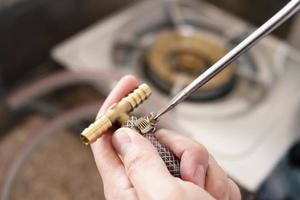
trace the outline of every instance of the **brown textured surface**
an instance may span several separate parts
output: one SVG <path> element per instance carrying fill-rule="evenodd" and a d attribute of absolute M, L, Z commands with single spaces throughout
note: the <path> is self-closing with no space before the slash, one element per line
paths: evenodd
<path fill-rule="evenodd" d="M 89 147 L 82 144 L 76 136 L 65 130 L 61 130 L 50 137 L 38 145 L 34 152 L 27 158 L 20 170 L 13 184 L 12 190 L 10 194 L 11 199 L 56 199 L 60 200 L 69 199 L 104 199 L 101 180 L 96 169 Z M 17 152 L 20 147 L 28 138 L 32 137 L 32 132 L 42 125 L 47 123 L 47 120 L 40 117 L 30 117 L 25 120 L 17 127 L 3 138 L 0 140 L 0 181 L 7 172 L 7 168 L 10 162 Z"/>
<path fill-rule="evenodd" d="M 35 127 L 38 127 L 46 123 L 46 119 L 43 118 L 38 116 L 30 116 L 25 119 L 20 123 L 11 131 L 8 133 L 2 138 L 0 138 L 0 161 L 1 159 L 0 166 L 0 180 L 2 180 L 2 177 L 7 173 L 5 173 L 9 165 L 9 164 L 16 155 L 22 146 L 22 145 L 27 139 L 28 138 L 33 135 L 31 130 L 34 130 Z"/>

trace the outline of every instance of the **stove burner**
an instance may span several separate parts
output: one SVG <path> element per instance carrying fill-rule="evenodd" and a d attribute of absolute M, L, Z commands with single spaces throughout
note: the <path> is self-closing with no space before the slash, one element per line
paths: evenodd
<path fill-rule="evenodd" d="M 174 29 L 173 25 L 163 11 L 157 9 L 157 13 L 150 18 L 136 18 L 125 23 L 119 30 L 116 36 L 111 50 L 113 63 L 117 70 L 123 70 L 123 73 L 133 73 L 140 78 L 148 80 L 158 90 L 162 93 L 172 96 L 199 75 L 221 57 L 247 35 L 248 30 L 228 31 L 227 27 L 220 26 L 213 24 L 206 20 L 206 16 L 201 16 L 198 11 L 193 13 L 193 7 L 183 7 L 182 12 L 185 24 L 183 32 Z M 251 51 L 243 55 L 232 65 L 192 95 L 188 100 L 195 102 L 202 102 L 197 106 L 203 106 L 201 113 L 195 111 L 194 115 L 213 118 L 234 117 L 242 115 L 250 111 L 264 99 L 270 90 L 270 88 L 275 80 L 274 71 L 271 67 L 265 65 L 260 58 L 264 57 L 257 51 Z M 196 104 L 186 104 L 192 107 Z M 189 110 L 193 113 L 194 109 Z"/>
<path fill-rule="evenodd" d="M 174 31 L 162 31 L 155 39 L 153 43 L 146 52 L 142 59 L 143 64 L 148 78 L 161 90 L 166 93 L 171 93 L 173 88 L 179 85 L 180 89 L 188 84 L 225 54 L 227 50 L 224 43 L 216 36 L 202 31 L 198 31 L 189 36 L 182 35 Z M 216 99 L 222 97 L 231 91 L 235 82 L 235 66 L 231 65 L 210 81 L 190 97 L 189 100 L 203 101 Z"/>

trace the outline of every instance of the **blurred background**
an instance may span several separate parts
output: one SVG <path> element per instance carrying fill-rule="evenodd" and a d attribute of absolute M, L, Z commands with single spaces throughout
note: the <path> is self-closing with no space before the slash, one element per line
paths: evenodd
<path fill-rule="evenodd" d="M 120 77 L 126 74 L 132 74 L 150 85 L 153 90 L 153 95 L 144 107 L 138 110 L 137 114 L 146 114 L 159 108 L 172 96 L 191 81 L 287 3 L 286 0 L 114 0 L 0 0 L 0 196 L 1 200 L 16 199 L 104 199 L 102 185 L 89 148 L 80 142 L 79 134 L 94 118 L 105 97 Z M 244 199 L 296 200 L 300 198 L 300 142 L 299 138 L 300 102 L 300 53 L 300 17 L 298 13 L 259 44 L 190 97 L 187 101 L 169 114 L 162 120 L 161 125 L 178 131 L 203 143 L 226 171 L 240 186 Z"/>

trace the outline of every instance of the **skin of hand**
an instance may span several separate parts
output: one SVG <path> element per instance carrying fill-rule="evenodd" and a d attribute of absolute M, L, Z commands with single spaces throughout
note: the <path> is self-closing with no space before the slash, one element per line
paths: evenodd
<path fill-rule="evenodd" d="M 193 140 L 168 130 L 159 130 L 155 134 L 159 141 L 171 150 L 180 160 L 180 167 L 181 179 L 173 177 L 168 171 L 164 163 L 151 143 L 145 138 L 135 131 L 128 128 L 120 128 L 113 135 L 113 131 L 108 132 L 91 145 L 96 164 L 103 181 L 105 195 L 106 199 L 116 200 L 120 199 L 124 200 L 149 199 L 194 199 L 209 200 L 213 199 L 224 200 L 240 200 L 241 196 L 238 186 L 232 181 L 202 145 Z M 118 101 L 138 86 L 138 81 L 132 76 L 125 76 L 119 82 L 107 98 L 100 110 L 98 116 L 102 113 L 112 104 Z"/>

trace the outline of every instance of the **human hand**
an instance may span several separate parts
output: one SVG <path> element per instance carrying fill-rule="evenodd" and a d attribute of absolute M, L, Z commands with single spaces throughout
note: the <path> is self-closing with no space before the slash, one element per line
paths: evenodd
<path fill-rule="evenodd" d="M 180 160 L 180 167 L 181 179 L 173 177 L 168 171 L 164 163 L 151 143 L 145 138 L 133 130 L 126 128 L 120 128 L 113 135 L 111 130 L 91 145 L 97 166 L 103 180 L 105 195 L 107 199 L 203 199 L 208 200 L 212 199 L 237 200 L 241 199 L 240 193 L 238 188 L 234 182 L 228 178 L 226 174 L 202 145 L 190 139 L 167 130 L 159 130 L 155 134 L 159 141 L 171 150 Z M 138 86 L 137 80 L 131 76 L 127 76 L 120 80 L 120 81 L 104 103 L 99 112 L 101 114 L 112 104 L 118 101 Z"/>

